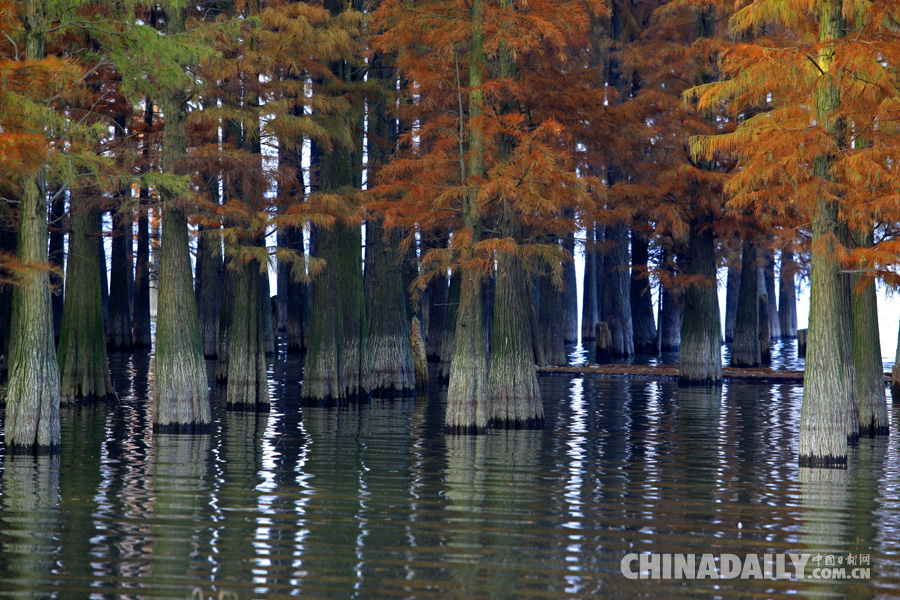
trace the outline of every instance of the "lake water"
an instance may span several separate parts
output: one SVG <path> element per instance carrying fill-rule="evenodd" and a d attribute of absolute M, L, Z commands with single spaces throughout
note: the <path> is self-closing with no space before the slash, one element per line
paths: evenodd
<path fill-rule="evenodd" d="M 574 377 L 540 378 L 547 423 L 544 431 L 497 431 L 474 437 L 446 436 L 443 427 L 447 388 L 434 385 L 419 398 L 383 399 L 341 407 L 303 406 L 299 400 L 299 357 L 280 358 L 272 367 L 273 411 L 264 415 L 228 412 L 216 402 L 214 432 L 200 436 L 151 435 L 148 355 L 114 355 L 110 361 L 120 402 L 63 410 L 63 455 L 54 458 L 0 457 L 0 596 L 14 598 L 313 598 L 794 598 L 799 597 L 886 598 L 900 597 L 900 450 L 897 437 L 859 443 L 844 471 L 798 470 L 797 437 L 802 389 L 795 385 L 725 385 L 720 393 L 678 389 L 673 383 Z M 866 580 L 628 580 L 619 570 L 623 556 L 644 552 L 686 554 L 812 554 L 869 557 L 872 575 Z M 900 415 L 891 408 L 892 428 Z"/>

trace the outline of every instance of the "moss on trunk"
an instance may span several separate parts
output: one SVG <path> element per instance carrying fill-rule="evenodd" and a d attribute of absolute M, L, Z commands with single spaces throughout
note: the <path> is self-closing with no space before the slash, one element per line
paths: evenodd
<path fill-rule="evenodd" d="M 369 368 L 369 390 L 376 395 L 413 394 L 416 388 L 416 376 L 411 343 L 410 322 L 407 317 L 407 296 L 403 285 L 402 264 L 398 259 L 400 236 L 398 230 L 385 237 L 384 229 L 378 219 L 369 219 L 366 229 L 366 263 L 365 278 L 368 325 L 366 339 Z"/>
<path fill-rule="evenodd" d="M 101 294 L 97 247 L 100 242 L 97 217 L 97 211 L 83 206 L 77 206 L 72 209 L 70 218 L 71 228 L 66 276 L 67 282 L 63 321 L 58 352 L 61 402 L 68 404 L 85 401 L 113 399 L 115 394 L 110 378 L 100 298 Z M 81 202 L 90 202 L 85 197 Z"/>
<path fill-rule="evenodd" d="M 715 244 L 710 217 L 693 218 L 690 225 L 689 244 L 685 265 L 685 274 L 702 277 L 703 281 L 686 286 L 684 294 L 684 307 L 681 329 L 681 342 L 679 366 L 679 385 L 719 385 L 722 380 L 720 316 L 717 289 Z"/>
<path fill-rule="evenodd" d="M 735 321 L 735 330 L 731 353 L 731 367 L 755 368 L 761 365 L 761 356 L 759 338 L 759 327 L 758 298 L 760 294 L 759 287 L 759 280 L 756 263 L 756 246 L 751 239 L 745 239 L 743 243 L 741 265 L 741 272 L 737 311 Z"/>
<path fill-rule="evenodd" d="M 259 277 L 260 272 L 258 263 L 252 261 L 239 264 L 234 275 L 236 280 L 228 362 L 226 402 L 228 409 L 267 412 L 270 406 L 265 348 L 265 329 L 267 325 L 264 306 L 270 302 Z"/>
<path fill-rule="evenodd" d="M 889 427 L 878 321 L 877 299 L 875 281 L 859 274 L 851 276 L 851 304 L 853 343 L 860 435 L 872 437 L 889 434 Z M 854 235 L 854 241 L 857 246 L 870 247 L 874 244 L 874 235 L 871 231 Z"/>
<path fill-rule="evenodd" d="M 9 452 L 57 452 L 60 444 L 60 380 L 54 338 L 48 273 L 44 270 L 23 273 L 13 291 L 10 326 L 9 377 L 6 388 L 5 442 Z M 47 209 L 41 176 L 37 175 L 24 180 L 20 198 L 17 255 L 20 260 L 29 263 L 48 263 Z"/>
<path fill-rule="evenodd" d="M 544 426 L 544 416 L 533 357 L 529 305 L 531 283 L 521 259 L 511 254 L 503 254 L 499 257 L 494 308 L 493 332 L 491 338 L 488 386 L 488 419 L 491 427 L 508 428 L 531 428 Z"/>

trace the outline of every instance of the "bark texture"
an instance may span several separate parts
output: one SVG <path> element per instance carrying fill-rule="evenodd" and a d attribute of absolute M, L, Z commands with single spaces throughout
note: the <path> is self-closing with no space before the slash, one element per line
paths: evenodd
<path fill-rule="evenodd" d="M 218 227 L 213 228 L 200 226 L 198 236 L 197 265 L 196 270 L 195 287 L 200 323 L 200 333 L 204 356 L 210 359 L 216 358 L 218 351 L 217 342 L 219 327 L 219 319 L 222 293 L 223 263 L 221 248 L 221 233 Z"/>
<path fill-rule="evenodd" d="M 128 238 L 126 230 L 132 227 L 132 215 L 130 207 L 121 207 L 113 213 L 112 249 L 111 256 L 109 310 L 106 329 L 106 342 L 108 349 L 115 351 L 130 351 L 133 345 L 131 309 L 129 299 L 129 262 L 128 255 L 131 250 L 127 245 Z"/>
<path fill-rule="evenodd" d="M 453 353 L 456 329 L 456 317 L 458 310 L 460 294 L 460 276 L 456 270 L 451 276 L 448 291 L 448 300 L 444 326 L 442 334 L 441 349 L 441 354 L 439 368 L 439 381 L 444 382 L 449 381 L 450 369 Z"/>
<path fill-rule="evenodd" d="M 507 428 L 531 428 L 543 426 L 544 418 L 532 350 L 532 335 L 529 316 L 529 305 L 531 281 L 521 260 L 513 254 L 502 254 L 498 261 L 494 309 L 493 332 L 491 338 L 488 386 L 489 408 L 488 420 L 492 427 Z"/>
<path fill-rule="evenodd" d="M 638 354 L 648 354 L 656 352 L 657 344 L 657 331 L 654 316 L 652 297 L 648 273 L 649 249 L 649 242 L 646 234 L 633 229 L 631 237 L 631 268 L 630 296 L 634 341 L 634 351 Z"/>
<path fill-rule="evenodd" d="M 634 355 L 634 339 L 630 297 L 631 287 L 628 228 L 623 225 L 607 228 L 606 239 L 612 243 L 612 248 L 603 256 L 602 308 L 601 313 L 603 321 L 607 322 L 612 336 L 611 354 L 617 358 L 630 357 Z"/>
<path fill-rule="evenodd" d="M 57 452 L 60 444 L 60 425 L 59 412 L 60 402 L 59 373 L 55 348 L 48 272 L 43 269 L 35 272 L 23 274 L 18 285 L 13 289 L 10 327 L 9 376 L 6 389 L 5 441 L 8 452 Z M 21 196 L 17 254 L 20 260 L 33 263 L 48 263 L 47 210 L 42 179 L 38 174 L 24 180 Z"/>
<path fill-rule="evenodd" d="M 265 346 L 265 328 L 271 326 L 271 319 L 266 320 L 264 307 L 271 303 L 260 279 L 260 265 L 254 261 L 244 261 L 237 267 L 228 363 L 226 403 L 229 409 L 238 410 L 268 412 L 270 405 Z"/>
<path fill-rule="evenodd" d="M 667 286 L 661 286 L 661 296 L 659 312 L 659 351 L 664 352 L 679 351 L 681 344 L 682 315 L 684 310 L 684 293 L 679 283 Z M 665 251 L 662 262 L 671 277 L 676 273 L 675 265 L 672 261 L 673 257 L 671 252 Z"/>
<path fill-rule="evenodd" d="M 755 368 L 761 365 L 761 357 L 759 335 L 759 323 L 758 300 L 760 293 L 756 262 L 756 246 L 751 239 L 745 239 L 743 243 L 741 265 L 741 276 L 735 324 L 735 335 L 731 353 L 731 367 Z"/>
<path fill-rule="evenodd" d="M 561 293 L 554 284 L 550 275 L 544 275 L 539 278 L 538 319 L 540 324 L 541 344 L 544 355 L 545 365 L 564 365 L 568 363 L 562 332 L 562 306 Z"/>
<path fill-rule="evenodd" d="M 709 218 L 699 218 L 691 221 L 688 252 L 685 268 L 687 274 L 702 277 L 704 282 L 686 286 L 684 297 L 684 308 L 681 332 L 681 345 L 679 367 L 679 385 L 719 385 L 722 380 L 720 332 L 715 253 L 715 242 Z"/>
<path fill-rule="evenodd" d="M 71 404 L 81 401 L 115 399 L 115 392 L 110 379 L 107 351 L 100 300 L 101 294 L 97 247 L 100 243 L 96 210 L 83 207 L 73 207 L 70 218 L 71 228 L 66 276 L 67 282 L 65 304 L 58 354 L 61 403 Z"/>

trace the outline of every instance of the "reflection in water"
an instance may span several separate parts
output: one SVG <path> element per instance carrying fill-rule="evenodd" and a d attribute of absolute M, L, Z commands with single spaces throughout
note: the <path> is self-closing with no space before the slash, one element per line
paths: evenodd
<path fill-rule="evenodd" d="M 0 594 L 24 598 L 45 598 L 54 594 L 56 556 L 60 549 L 56 537 L 59 524 L 59 457 L 16 455 L 5 457 L 3 461 L 2 486 L 3 493 L 0 517 Z"/>
<path fill-rule="evenodd" d="M 483 436 L 445 436 L 446 388 L 434 386 L 418 399 L 380 399 L 337 408 L 304 405 L 300 400 L 300 357 L 280 355 L 270 370 L 273 405 L 269 415 L 228 411 L 214 401 L 214 432 L 205 436 L 151 436 L 147 354 L 110 356 L 119 402 L 63 411 L 64 454 L 60 459 L 0 458 L 0 596 L 79 598 L 188 598 L 197 587 L 208 597 L 231 591 L 239 598 L 492 598 L 547 597 L 786 598 L 801 595 L 865 598 L 897 596 L 900 589 L 900 446 L 896 438 L 862 441 L 846 472 L 801 473 L 797 468 L 797 427 L 802 390 L 794 384 L 728 384 L 717 390 L 679 389 L 674 383 L 575 377 L 540 378 L 547 428 L 542 431 L 495 431 Z M 627 553 L 760 554 L 829 550 L 871 555 L 871 581 L 629 580 L 620 574 L 620 562 Z"/>

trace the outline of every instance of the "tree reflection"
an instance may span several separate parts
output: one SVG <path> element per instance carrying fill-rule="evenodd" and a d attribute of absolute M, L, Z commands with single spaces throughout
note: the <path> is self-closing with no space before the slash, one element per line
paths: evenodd
<path fill-rule="evenodd" d="M 56 535 L 59 524 L 59 477 L 60 461 L 59 456 L 31 456 L 18 454 L 4 457 L 2 479 L 2 508 L 0 518 L 0 595 L 21 598 L 42 598 L 53 597 L 55 585 L 52 580 L 59 545 Z"/>

